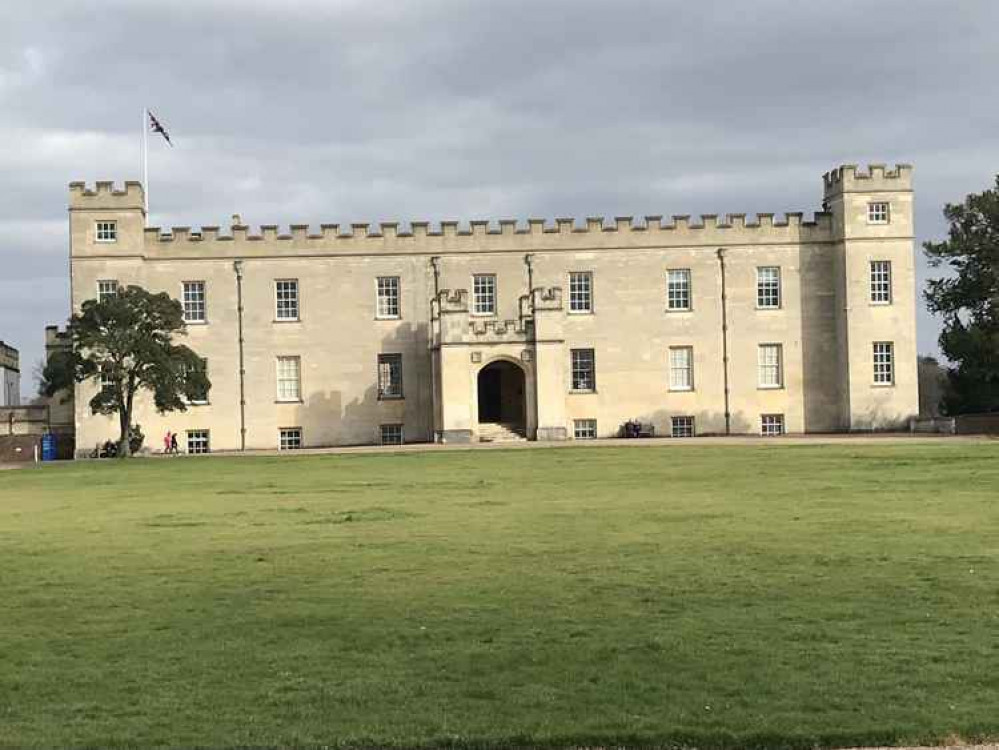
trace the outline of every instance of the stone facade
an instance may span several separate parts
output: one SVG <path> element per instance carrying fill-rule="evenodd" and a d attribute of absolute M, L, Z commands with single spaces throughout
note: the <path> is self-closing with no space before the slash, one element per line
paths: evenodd
<path fill-rule="evenodd" d="M 230 230 L 146 227 L 141 184 L 70 184 L 73 309 L 113 281 L 189 298 L 191 321 L 186 342 L 205 358 L 213 385 L 208 401 L 181 413 L 157 415 L 145 398 L 134 415 L 154 449 L 167 429 L 185 434 L 207 429 L 212 450 L 275 448 L 282 442 L 314 446 L 374 443 L 402 435 L 405 441 L 475 441 L 487 432 L 482 423 L 501 422 L 532 440 L 615 435 L 629 419 L 654 426 L 658 434 L 687 433 L 827 432 L 894 428 L 918 412 L 911 167 L 871 165 L 867 171 L 844 165 L 824 175 L 823 210 L 807 221 L 802 214 L 713 216 L 603 220 L 599 218 L 430 224 L 331 225 L 249 229 L 236 216 Z M 84 383 L 75 394 L 77 443 L 84 448 L 116 434 L 114 419 L 90 414 L 86 406 L 97 384 Z"/>
<path fill-rule="evenodd" d="M 0 340 L 0 407 L 14 407 L 20 405 L 20 371 L 18 350 Z"/>

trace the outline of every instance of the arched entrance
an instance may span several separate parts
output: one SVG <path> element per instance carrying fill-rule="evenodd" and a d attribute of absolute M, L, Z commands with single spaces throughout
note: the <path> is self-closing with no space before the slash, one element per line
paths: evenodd
<path fill-rule="evenodd" d="M 526 432 L 526 380 L 524 370 L 512 362 L 505 360 L 497 360 L 483 367 L 478 374 L 478 423 L 483 424 L 502 424 L 523 436 Z"/>

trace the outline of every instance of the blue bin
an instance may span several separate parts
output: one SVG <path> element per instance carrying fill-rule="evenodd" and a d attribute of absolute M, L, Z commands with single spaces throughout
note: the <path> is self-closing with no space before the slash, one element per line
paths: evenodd
<path fill-rule="evenodd" d="M 57 456 L 56 443 L 56 436 L 52 433 L 45 433 L 42 435 L 41 446 L 42 461 L 55 461 Z"/>

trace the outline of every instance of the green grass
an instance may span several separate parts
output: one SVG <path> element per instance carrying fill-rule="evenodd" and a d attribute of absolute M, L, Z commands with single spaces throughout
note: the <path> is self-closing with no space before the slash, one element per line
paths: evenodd
<path fill-rule="evenodd" d="M 468 745 L 614 743 L 715 747 L 836 745 L 997 738 L 999 730 L 999 444 L 760 445 L 566 449 L 95 462 L 0 473 L 0 745 Z"/>

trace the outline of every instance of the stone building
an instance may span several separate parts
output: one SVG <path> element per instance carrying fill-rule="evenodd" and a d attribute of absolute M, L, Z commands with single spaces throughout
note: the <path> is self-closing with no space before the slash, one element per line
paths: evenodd
<path fill-rule="evenodd" d="M 20 405 L 20 376 L 19 353 L 17 349 L 0 340 L 0 407 L 13 407 Z"/>
<path fill-rule="evenodd" d="M 439 222 L 364 224 L 249 228 L 235 216 L 230 229 L 175 227 L 168 232 L 146 226 L 142 185 L 70 184 L 72 306 L 130 283 L 170 294 L 184 303 L 189 345 L 205 358 L 213 388 L 185 413 L 156 414 L 147 398 L 138 405 L 135 418 L 155 448 L 165 430 L 181 433 L 181 448 L 196 451 L 302 447 L 385 442 L 463 442 L 514 437 L 553 440 L 615 436 L 629 419 L 653 426 L 657 435 L 764 434 L 890 429 L 918 413 L 911 167 L 844 166 L 824 175 L 822 210 L 807 220 L 801 213 L 719 216 L 617 219 Z M 83 383 L 75 394 L 77 443 L 82 450 L 117 433 L 114 418 L 90 415 L 86 405 L 98 383 Z"/>

